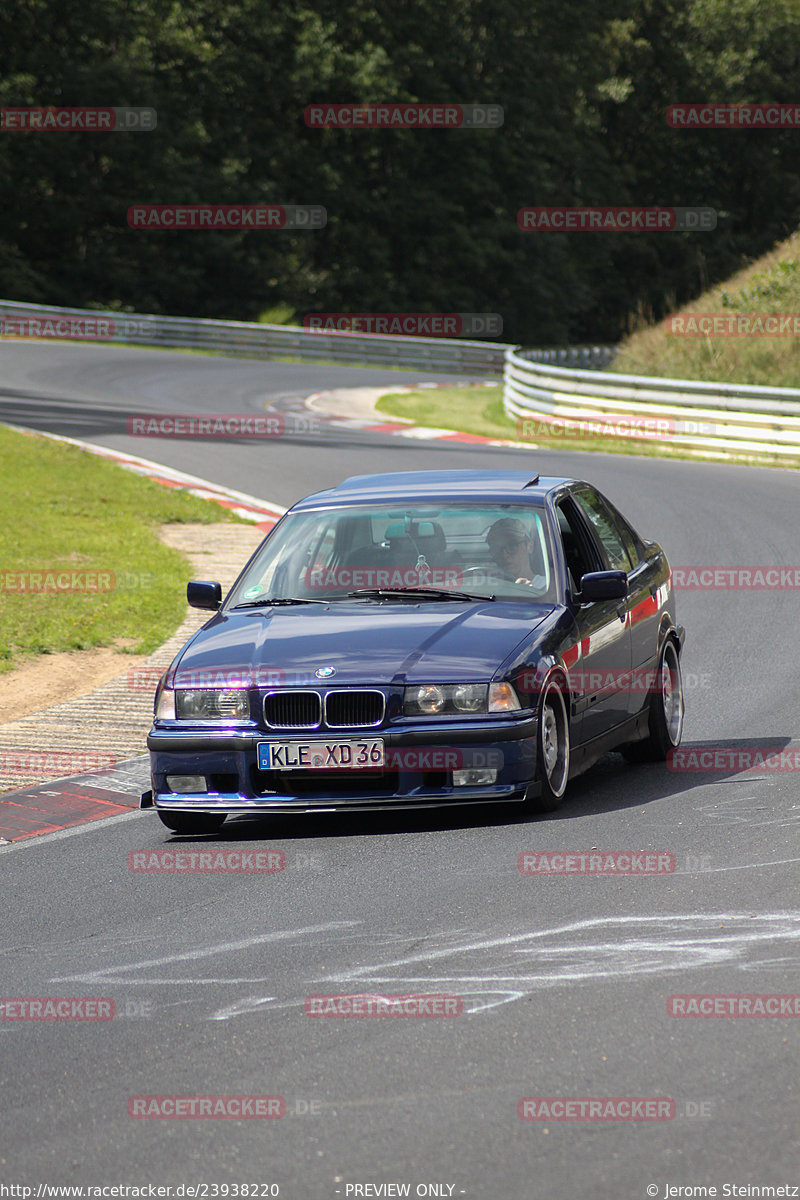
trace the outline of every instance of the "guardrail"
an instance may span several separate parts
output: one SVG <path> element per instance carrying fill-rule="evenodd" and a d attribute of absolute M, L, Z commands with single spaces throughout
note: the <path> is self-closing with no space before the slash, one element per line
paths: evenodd
<path fill-rule="evenodd" d="M 553 364 L 590 370 L 601 370 L 608 366 L 616 354 L 616 347 L 609 345 L 594 345 L 586 347 L 572 347 L 545 349 L 534 349 L 523 351 L 522 355 L 526 360 L 544 364 Z"/>
<path fill-rule="evenodd" d="M 642 438 L 661 441 L 664 452 L 673 447 L 684 453 L 771 462 L 796 461 L 800 458 L 800 390 L 601 374 L 614 355 L 614 347 L 598 346 L 524 350 L 504 343 L 340 332 L 316 332 L 299 327 L 58 307 L 0 300 L 0 317 L 5 333 L 9 322 L 28 321 L 27 336 L 114 342 L 143 346 L 208 350 L 259 358 L 296 357 L 300 360 L 420 368 L 427 371 L 504 378 L 504 407 L 507 415 L 532 424 L 520 430 L 521 440 L 533 440 L 549 428 L 554 434 Z"/>
<path fill-rule="evenodd" d="M 534 441 L 548 432 L 563 439 L 579 437 L 627 437 L 641 445 L 658 440 L 660 449 L 669 453 L 670 445 L 685 454 L 766 462 L 796 462 L 800 456 L 800 390 L 608 374 L 555 367 L 534 359 L 539 353 L 510 348 L 506 353 L 503 402 L 506 414 L 525 423 L 518 427 L 520 439 Z"/>
<path fill-rule="evenodd" d="M 0 300 L 0 317 L 17 325 L 21 321 L 41 323 L 39 335 L 34 331 L 29 336 L 68 337 L 71 324 L 74 340 L 103 341 L 146 346 L 221 351 L 227 354 L 264 358 L 297 357 L 303 360 L 416 368 L 458 374 L 502 377 L 508 343 L 341 332 L 315 332 L 302 327 L 106 311 L 76 309 Z M 44 332 L 49 321 L 53 333 Z M 106 323 L 103 328 L 88 323 Z M 57 332 L 59 326 L 66 330 L 66 334 Z"/>

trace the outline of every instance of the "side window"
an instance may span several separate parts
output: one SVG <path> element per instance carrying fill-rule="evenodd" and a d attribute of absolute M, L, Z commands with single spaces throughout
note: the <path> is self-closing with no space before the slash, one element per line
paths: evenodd
<path fill-rule="evenodd" d="M 640 538 L 615 506 L 606 500 L 605 506 L 612 515 L 634 569 L 642 561 L 643 555 L 643 547 Z"/>
<path fill-rule="evenodd" d="M 580 590 L 580 584 L 584 574 L 602 569 L 603 565 L 599 560 L 595 548 L 587 544 L 589 540 L 580 520 L 570 500 L 565 498 L 558 503 L 556 508 L 560 533 L 566 561 L 571 589 L 576 595 Z"/>
<path fill-rule="evenodd" d="M 587 517 L 604 549 L 612 569 L 630 572 L 639 557 L 632 544 L 633 556 L 629 551 L 626 541 L 631 538 L 630 530 L 623 531 L 613 514 L 603 499 L 593 489 L 583 488 L 573 493 L 573 498 Z"/>

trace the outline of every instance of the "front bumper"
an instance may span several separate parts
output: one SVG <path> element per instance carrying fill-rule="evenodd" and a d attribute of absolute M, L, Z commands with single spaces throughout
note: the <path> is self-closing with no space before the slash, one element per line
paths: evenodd
<path fill-rule="evenodd" d="M 405 765 L 381 771 L 259 771 L 257 760 L 257 743 L 276 739 L 276 734 L 259 729 L 204 730 L 155 725 L 147 739 L 151 759 L 152 791 L 144 794 L 141 805 L 167 811 L 229 814 L 306 812 L 340 810 L 356 811 L 419 808 L 522 800 L 535 775 L 537 717 L 527 714 L 521 717 L 470 723 L 468 727 L 447 725 L 328 732 L 315 735 L 337 740 L 382 737 L 388 758 L 393 749 Z M 461 763 L 473 767 L 488 766 L 497 768 L 496 781 L 491 784 L 454 786 L 451 767 Z M 208 791 L 189 794 L 172 792 L 167 784 L 167 775 L 203 775 Z"/>

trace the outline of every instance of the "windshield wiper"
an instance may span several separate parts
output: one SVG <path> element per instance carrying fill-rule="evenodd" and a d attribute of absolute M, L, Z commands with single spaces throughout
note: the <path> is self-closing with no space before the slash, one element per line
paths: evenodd
<path fill-rule="evenodd" d="M 497 597 L 493 594 L 487 595 L 447 589 L 415 587 L 406 588 L 365 588 L 347 592 L 348 597 L 390 597 L 394 596 L 411 597 L 430 597 L 436 599 L 495 601 Z"/>
<path fill-rule="evenodd" d="M 253 600 L 238 604 L 232 606 L 232 609 L 238 609 L 260 607 L 282 606 L 306 604 L 328 604 L 327 600 L 315 598 L 278 597 L 268 599 L 262 598 Z"/>

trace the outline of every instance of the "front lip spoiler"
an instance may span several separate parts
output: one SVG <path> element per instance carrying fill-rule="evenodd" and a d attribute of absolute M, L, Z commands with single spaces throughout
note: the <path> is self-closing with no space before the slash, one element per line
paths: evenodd
<path fill-rule="evenodd" d="M 447 794 L 391 797 L 370 799 L 360 796 L 350 798 L 332 797 L 313 799 L 302 797 L 292 798 L 284 796 L 273 799 L 268 797 L 248 798 L 235 794 L 218 794 L 206 801 L 201 796 L 187 797 L 176 794 L 163 794 L 155 798 L 154 808 L 163 811 L 234 815 L 299 814 L 316 812 L 383 811 L 406 809 L 450 808 L 465 804 L 513 803 L 524 800 L 524 787 L 517 784 L 490 785 L 484 790 L 456 789 Z"/>

